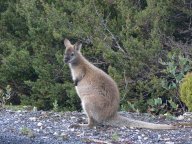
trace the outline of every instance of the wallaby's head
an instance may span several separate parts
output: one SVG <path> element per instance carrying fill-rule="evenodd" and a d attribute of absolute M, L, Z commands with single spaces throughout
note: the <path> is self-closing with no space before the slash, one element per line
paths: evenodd
<path fill-rule="evenodd" d="M 78 58 L 80 55 L 80 51 L 82 44 L 78 42 L 73 45 L 71 43 L 68 39 L 65 39 L 64 42 L 64 44 L 66 48 L 64 56 L 64 62 L 67 63 L 76 63 L 78 59 Z"/>

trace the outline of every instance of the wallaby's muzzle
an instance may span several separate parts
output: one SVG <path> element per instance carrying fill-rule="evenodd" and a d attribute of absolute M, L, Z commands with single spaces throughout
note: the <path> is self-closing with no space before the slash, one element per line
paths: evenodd
<path fill-rule="evenodd" d="M 64 61 L 65 63 L 69 63 L 70 59 L 70 57 L 68 56 L 64 56 Z"/>

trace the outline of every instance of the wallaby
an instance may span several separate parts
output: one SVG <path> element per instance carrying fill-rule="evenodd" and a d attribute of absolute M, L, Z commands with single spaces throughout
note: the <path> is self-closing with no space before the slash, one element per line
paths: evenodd
<path fill-rule="evenodd" d="M 117 86 L 113 79 L 103 71 L 92 64 L 82 55 L 80 51 L 82 44 L 78 42 L 73 45 L 68 39 L 64 39 L 64 44 L 66 48 L 64 56 L 64 62 L 69 64 L 73 80 L 75 85 L 76 91 L 81 100 L 82 107 L 86 114 L 88 118 L 88 124 L 82 124 L 79 126 L 87 126 L 91 128 L 99 123 L 114 126 L 125 126 L 138 128 L 159 129 L 174 129 L 175 127 L 171 125 L 163 124 L 157 124 L 140 121 L 128 118 L 121 116 L 117 113 L 119 106 L 120 99 L 119 95 L 119 91 Z"/>

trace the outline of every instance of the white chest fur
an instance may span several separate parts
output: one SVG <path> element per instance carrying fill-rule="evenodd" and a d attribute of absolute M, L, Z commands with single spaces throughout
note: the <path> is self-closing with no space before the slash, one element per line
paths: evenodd
<path fill-rule="evenodd" d="M 76 79 L 76 76 L 75 71 L 72 67 L 70 63 L 69 67 L 70 66 L 71 73 L 73 81 L 77 80 Z M 79 96 L 79 91 L 77 86 L 75 86 L 76 91 Z"/>
<path fill-rule="evenodd" d="M 72 64 L 69 65 L 70 67 L 72 78 L 74 81 L 75 79 L 75 73 L 71 65 Z"/>

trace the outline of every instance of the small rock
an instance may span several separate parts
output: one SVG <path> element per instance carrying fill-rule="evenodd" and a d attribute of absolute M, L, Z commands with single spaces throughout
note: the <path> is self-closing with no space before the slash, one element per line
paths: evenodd
<path fill-rule="evenodd" d="M 14 121 L 14 124 L 17 124 L 21 121 Z"/>
<path fill-rule="evenodd" d="M 41 137 L 44 139 L 48 139 L 50 137 L 46 136 Z"/>
<path fill-rule="evenodd" d="M 20 117 L 24 115 L 20 113 L 18 116 Z"/>
<path fill-rule="evenodd" d="M 144 140 L 147 140 L 148 138 L 149 137 L 144 137 Z"/>
<path fill-rule="evenodd" d="M 162 136 L 158 134 L 158 141 L 161 137 Z"/>
<path fill-rule="evenodd" d="M 138 136 L 138 139 L 141 140 L 143 138 L 140 136 Z"/>
<path fill-rule="evenodd" d="M 49 126 L 45 128 L 49 129 L 52 129 L 54 127 Z"/>
<path fill-rule="evenodd" d="M 59 135 L 58 132 L 54 132 L 53 134 L 54 136 L 58 136 Z"/>
<path fill-rule="evenodd" d="M 177 117 L 176 120 L 183 120 L 185 118 L 183 117 L 185 116 L 181 115 Z"/>
<path fill-rule="evenodd" d="M 73 128 L 71 128 L 70 131 L 74 132 L 76 130 Z"/>
<path fill-rule="evenodd" d="M 66 133 L 62 132 L 60 136 L 62 139 L 63 140 L 67 140 L 68 139 L 68 135 Z"/>
<path fill-rule="evenodd" d="M 167 142 L 164 144 L 174 144 L 174 142 Z"/>
<path fill-rule="evenodd" d="M 34 131 L 39 132 L 40 132 L 40 129 L 34 129 Z"/>
<path fill-rule="evenodd" d="M 64 119 L 63 118 L 62 123 L 66 123 L 66 120 Z"/>
<path fill-rule="evenodd" d="M 17 113 L 21 113 L 21 110 L 17 110 Z"/>
<path fill-rule="evenodd" d="M 38 124 L 37 122 L 37 126 L 40 127 L 43 125 L 40 121 Z"/>
<path fill-rule="evenodd" d="M 76 121 L 78 119 L 76 117 L 72 116 L 71 119 L 72 121 Z"/>
<path fill-rule="evenodd" d="M 30 117 L 29 120 L 32 121 L 36 121 L 38 119 L 35 117 Z"/>
<path fill-rule="evenodd" d="M 165 138 L 162 140 L 167 141 L 171 140 L 169 139 L 171 138 Z"/>
<path fill-rule="evenodd" d="M 192 117 L 192 112 L 185 112 L 183 115 L 185 116 Z"/>

